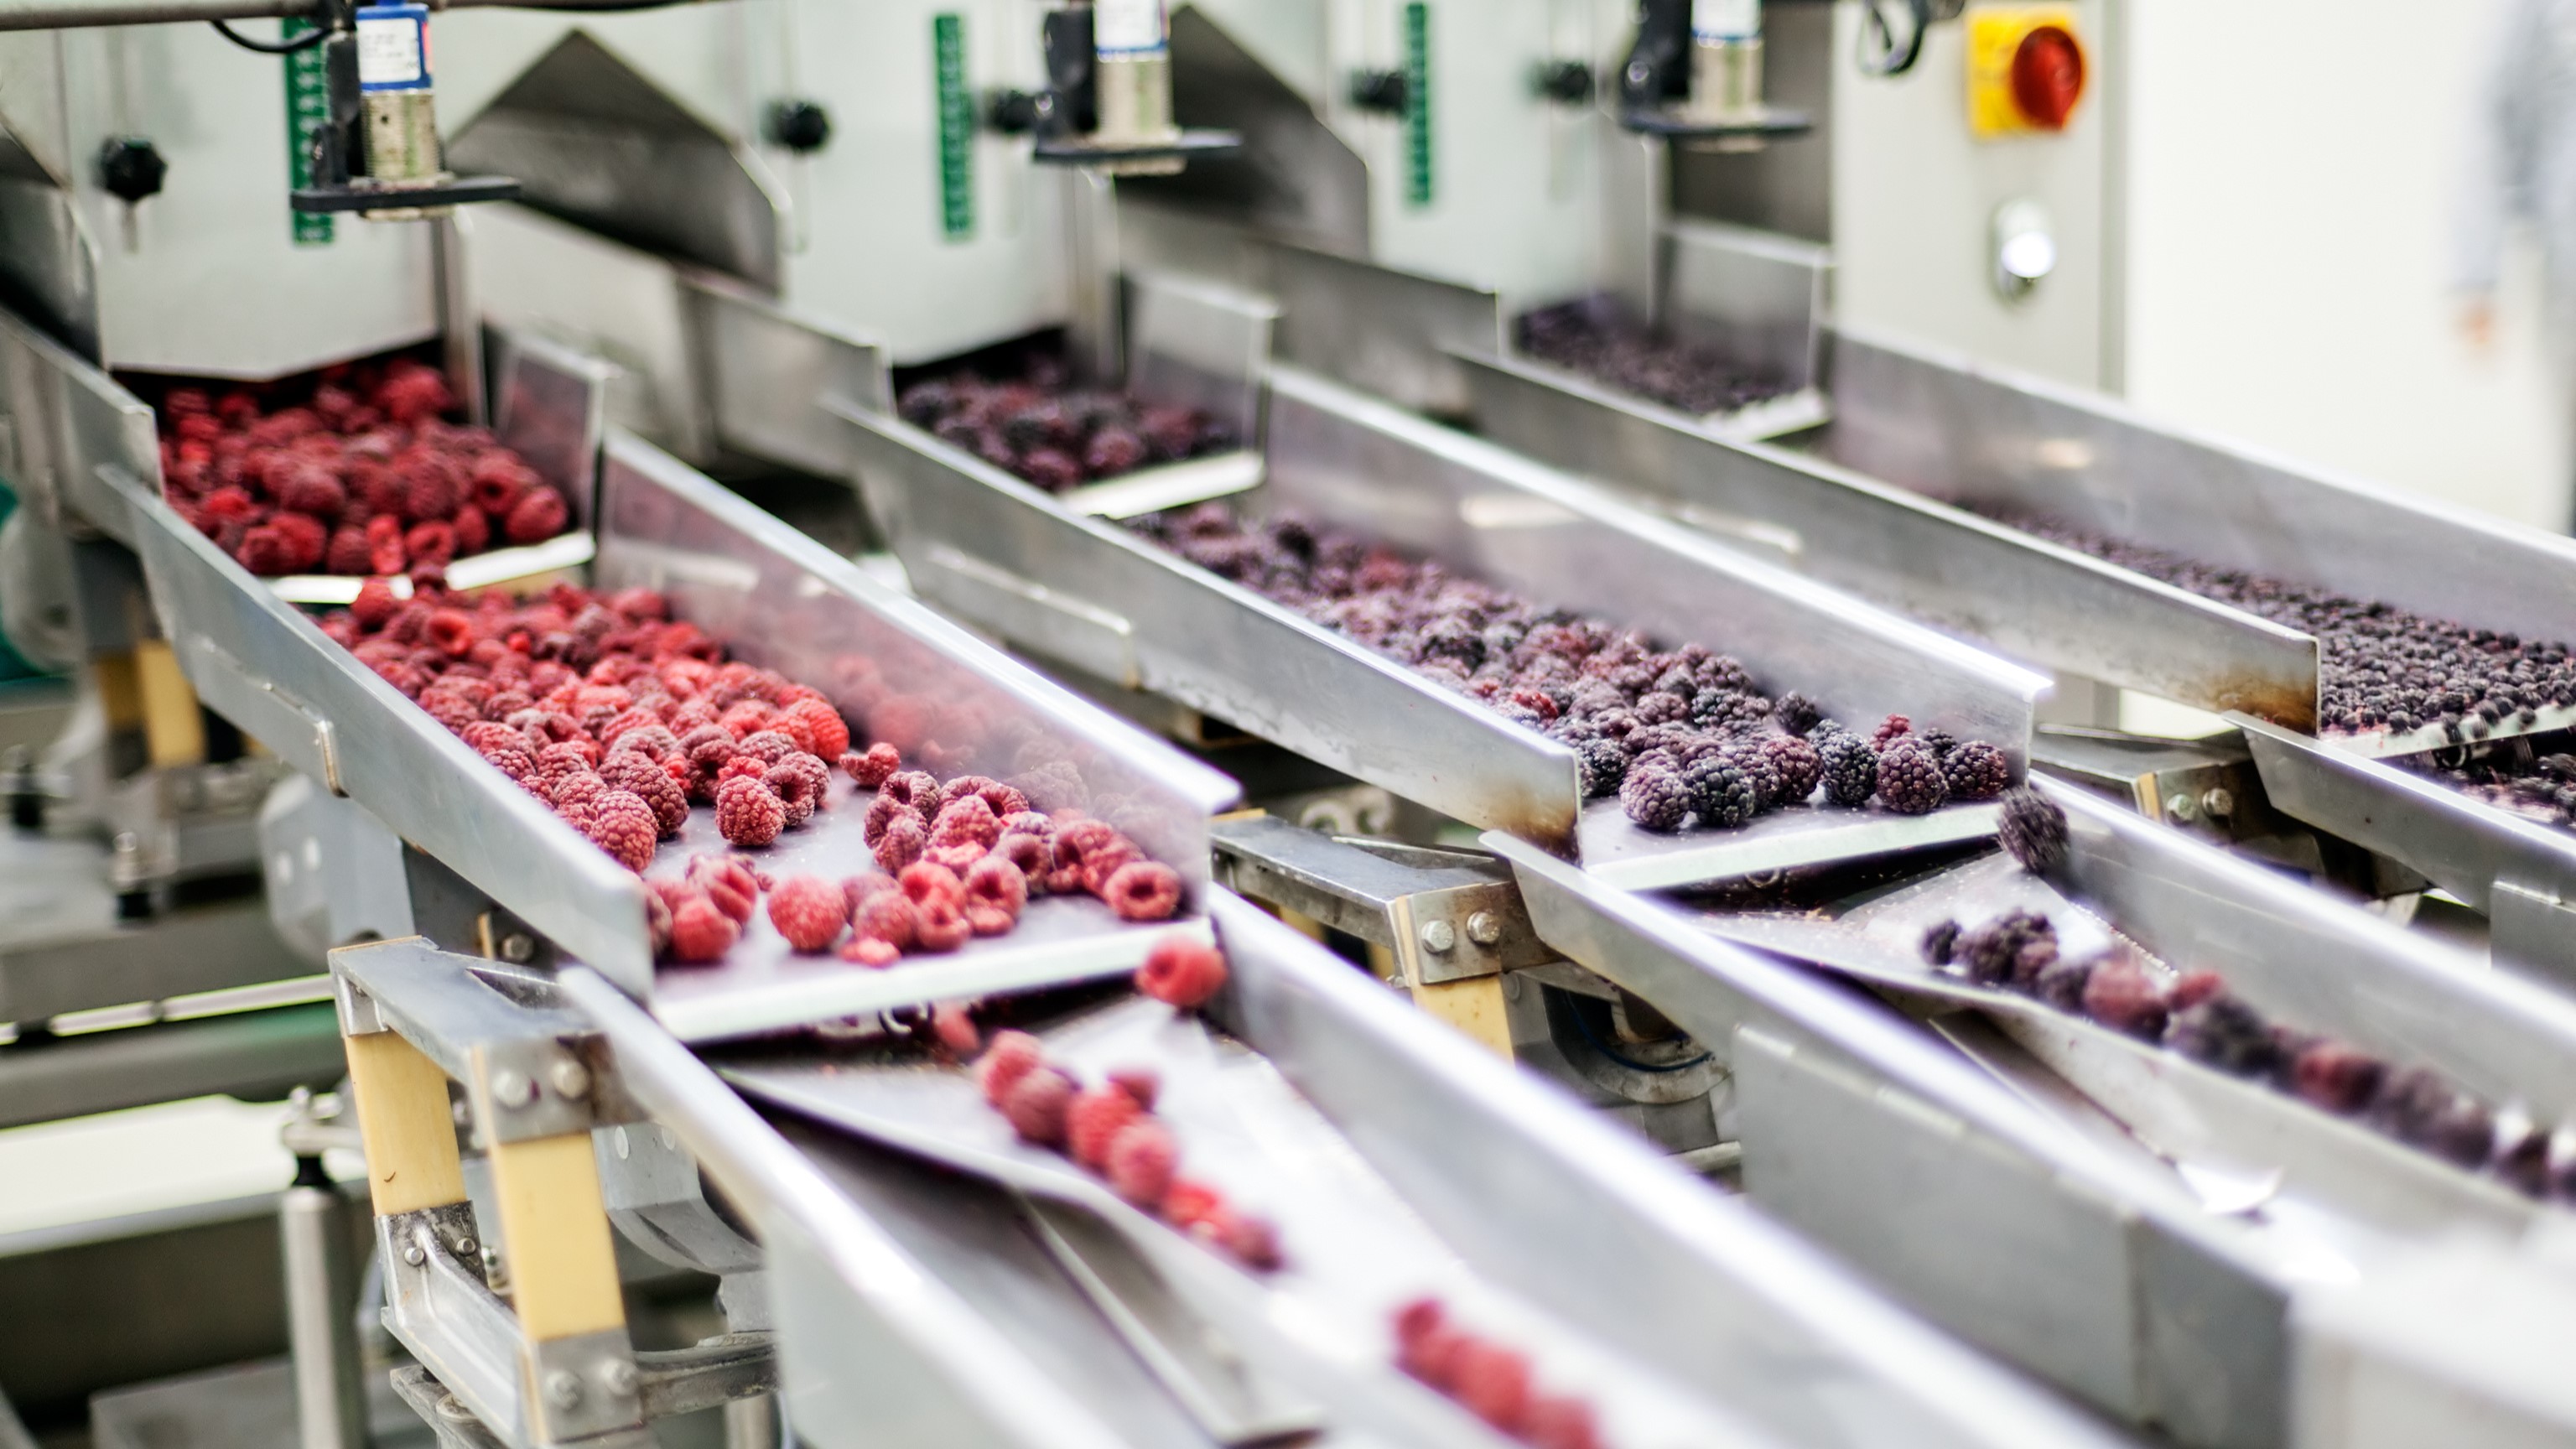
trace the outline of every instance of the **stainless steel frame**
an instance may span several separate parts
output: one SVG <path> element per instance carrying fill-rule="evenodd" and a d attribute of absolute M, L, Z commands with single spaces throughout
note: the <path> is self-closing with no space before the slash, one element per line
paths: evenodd
<path fill-rule="evenodd" d="M 1176 698 L 1330 766 L 1460 818 L 1571 851 L 1630 885 L 1664 885 L 1983 834 L 1991 820 L 1979 806 L 1912 821 L 1881 815 L 1794 809 L 1748 831 L 1647 838 L 1608 802 L 1581 805 L 1570 752 L 1253 593 L 1216 579 L 1123 530 L 1075 515 L 1055 500 L 895 419 L 854 413 L 859 482 L 921 595 L 1018 642 L 1108 679 Z M 1556 605 L 1588 610 L 1672 639 L 1709 638 L 1736 651 L 1771 689 L 1799 689 L 1852 720 L 1903 710 L 2024 758 L 2039 679 L 1931 633 L 1888 619 L 1785 571 L 1749 561 L 1510 454 L 1292 368 L 1271 373 L 1267 478 L 1254 509 L 1292 509 L 1445 559 L 1463 571 Z"/>

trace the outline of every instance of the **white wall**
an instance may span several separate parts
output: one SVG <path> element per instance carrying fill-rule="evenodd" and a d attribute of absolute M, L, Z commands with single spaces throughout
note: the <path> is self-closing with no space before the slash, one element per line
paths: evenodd
<path fill-rule="evenodd" d="M 2128 222 L 2125 371 L 2128 397 L 2151 411 L 2456 504 L 2562 530 L 2569 516 L 2569 397 L 2543 360 L 2532 266 L 2523 257 L 2504 288 L 2496 347 L 2482 356 L 2462 343 L 2447 282 L 2459 163 L 2498 0 L 2129 0 Z"/>

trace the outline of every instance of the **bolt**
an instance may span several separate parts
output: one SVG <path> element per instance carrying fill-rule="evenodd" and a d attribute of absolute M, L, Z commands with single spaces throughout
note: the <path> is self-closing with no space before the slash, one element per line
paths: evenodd
<path fill-rule="evenodd" d="M 1456 944 L 1456 931 L 1449 921 L 1443 919 L 1426 922 L 1419 930 L 1419 941 L 1424 948 L 1435 954 L 1445 954 L 1453 950 Z"/>
<path fill-rule="evenodd" d="M 476 1254 L 478 1245 L 471 1236 L 464 1236 L 457 1239 L 454 1245 L 454 1252 L 461 1256 L 471 1257 Z"/>
<path fill-rule="evenodd" d="M 503 1069 L 492 1076 L 490 1087 L 494 1100 L 504 1108 L 522 1108 L 536 1100 L 537 1090 L 536 1083 L 520 1071 Z"/>
<path fill-rule="evenodd" d="M 416 1242 L 405 1246 L 402 1255 L 404 1262 L 408 1265 L 416 1268 L 424 1265 L 427 1257 L 426 1251 Z"/>
<path fill-rule="evenodd" d="M 2224 818 L 2232 815 L 2234 807 L 2232 792 L 2223 786 L 2215 786 L 2205 791 L 2201 799 L 2201 807 L 2206 814 L 2215 817 Z"/>
<path fill-rule="evenodd" d="M 567 1057 L 556 1061 L 549 1070 L 549 1080 L 559 1095 L 570 1100 L 578 1100 L 587 1095 L 591 1086 L 591 1076 L 580 1061 Z"/>
<path fill-rule="evenodd" d="M 2171 797 L 2166 804 L 2166 814 L 2177 823 L 2190 823 L 2199 816 L 2199 804 L 2196 798 L 2186 793 Z"/>
<path fill-rule="evenodd" d="M 557 1369 L 551 1372 L 545 1377 L 544 1388 L 549 1403 L 558 1410 L 568 1411 L 579 1405 L 584 1396 L 584 1387 L 578 1375 L 568 1370 Z"/>
<path fill-rule="evenodd" d="M 599 1377 L 603 1386 L 615 1397 L 624 1398 L 634 1394 L 638 1385 L 638 1370 L 631 1361 L 619 1359 L 610 1361 L 601 1368 Z"/>
<path fill-rule="evenodd" d="M 470 1409 L 462 1401 L 452 1394 L 446 1394 L 440 1399 L 436 1406 L 436 1411 L 441 1418 L 460 1422 L 471 1421 L 473 1417 Z"/>
<path fill-rule="evenodd" d="M 1492 912 L 1478 911 L 1470 915 L 1467 922 L 1467 933 L 1469 940 L 1480 946 L 1491 947 L 1498 943 L 1502 935 L 1502 924 Z"/>
<path fill-rule="evenodd" d="M 499 1274 L 501 1267 L 501 1258 L 496 1248 L 486 1243 L 480 1250 L 480 1260 L 487 1277 Z"/>
<path fill-rule="evenodd" d="M 503 938 L 499 946 L 501 958 L 513 964 L 525 964 L 535 955 L 535 942 L 531 936 L 523 932 L 512 932 Z"/>

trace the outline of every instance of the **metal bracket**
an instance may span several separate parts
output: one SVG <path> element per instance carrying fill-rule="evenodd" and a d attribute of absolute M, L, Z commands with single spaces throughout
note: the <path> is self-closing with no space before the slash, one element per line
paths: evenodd
<path fill-rule="evenodd" d="M 1211 830 L 1219 883 L 1246 896 L 1283 907 L 1393 951 L 1410 985 L 1436 984 L 1492 975 L 1557 959 L 1535 934 L 1508 866 L 1484 855 L 1330 837 L 1265 816 L 1219 822 Z"/>

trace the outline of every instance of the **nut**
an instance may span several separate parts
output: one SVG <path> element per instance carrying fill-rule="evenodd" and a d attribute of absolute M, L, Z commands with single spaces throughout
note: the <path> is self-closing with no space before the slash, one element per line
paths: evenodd
<path fill-rule="evenodd" d="M 1453 950 L 1456 944 L 1456 931 L 1449 921 L 1442 919 L 1425 923 L 1419 930 L 1418 937 L 1421 945 L 1427 950 L 1435 954 L 1445 954 Z"/>
<path fill-rule="evenodd" d="M 535 941 L 528 933 L 515 931 L 506 935 L 499 944 L 499 953 L 504 960 L 514 964 L 525 964 L 535 955 Z"/>
<path fill-rule="evenodd" d="M 2224 818 L 2233 815 L 2234 803 L 2232 792 L 2224 786 L 2213 786 L 2203 793 L 2201 800 L 2201 808 L 2208 816 Z"/>
<path fill-rule="evenodd" d="M 2165 812 L 2169 818 L 2178 823 L 2189 823 L 2198 818 L 2200 811 L 2198 799 L 2188 794 L 2177 794 L 2166 801 Z"/>

